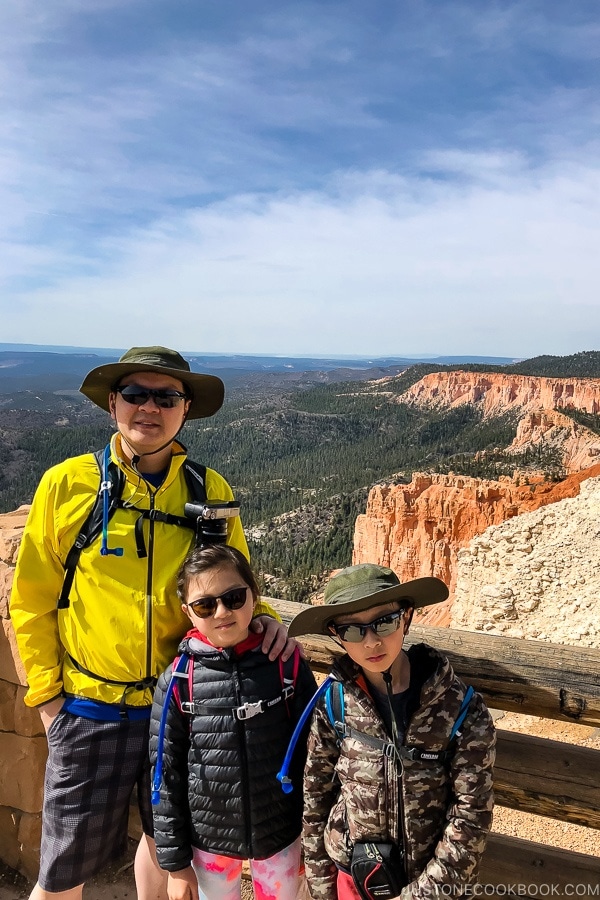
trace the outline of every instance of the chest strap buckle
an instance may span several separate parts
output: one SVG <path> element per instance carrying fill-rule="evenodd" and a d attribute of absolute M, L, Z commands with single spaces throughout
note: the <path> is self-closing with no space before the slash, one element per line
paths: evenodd
<path fill-rule="evenodd" d="M 243 721 L 252 718 L 257 715 L 262 713 L 264 710 L 263 701 L 259 701 L 255 703 L 246 703 L 239 707 L 233 709 L 233 713 L 235 718 Z"/>

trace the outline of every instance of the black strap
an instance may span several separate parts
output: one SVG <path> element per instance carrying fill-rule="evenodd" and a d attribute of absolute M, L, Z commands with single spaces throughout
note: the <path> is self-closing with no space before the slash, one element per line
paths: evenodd
<path fill-rule="evenodd" d="M 130 681 L 112 679 L 105 676 L 99 675 L 89 670 L 76 660 L 71 654 L 67 654 L 72 663 L 78 671 L 87 676 L 105 683 L 124 686 L 131 689 L 142 690 L 148 688 L 152 688 L 156 686 L 157 680 L 154 676 L 150 676 Z"/>
<path fill-rule="evenodd" d="M 107 684 L 123 686 L 125 688 L 119 706 L 119 713 L 122 718 L 127 718 L 126 699 L 128 693 L 132 691 L 141 691 L 147 689 L 152 689 L 156 686 L 157 680 L 154 676 L 149 676 L 132 681 L 115 680 L 95 673 L 85 667 L 75 659 L 69 652 L 67 655 L 74 666 L 79 672 L 89 677 Z"/>
<path fill-rule="evenodd" d="M 184 476 L 191 498 L 196 502 L 203 503 L 207 501 L 206 484 L 206 467 L 203 465 L 192 460 L 186 459 L 183 466 Z"/>
<path fill-rule="evenodd" d="M 177 702 L 181 712 L 191 716 L 208 716 L 229 713 L 238 720 L 244 721 L 274 709 L 282 702 L 287 702 L 293 698 L 295 691 L 294 669 L 295 665 L 295 653 L 284 664 L 282 690 L 276 697 L 268 700 L 262 700 L 251 703 L 247 702 L 237 707 L 233 707 L 229 704 L 218 706 L 210 706 L 201 701 L 196 701 L 189 696 L 193 683 L 193 674 L 194 658 L 191 656 L 184 674 L 179 675 L 180 680 L 176 688 L 178 693 Z M 285 669 L 286 665 L 289 669 L 292 677 L 288 678 Z M 184 687 L 189 699 L 184 700 L 183 691 Z M 176 658 L 173 664 L 173 671 L 176 666 L 179 658 Z M 190 674 L 190 666 L 193 666 Z"/>
<path fill-rule="evenodd" d="M 293 686 L 290 685 L 282 690 L 281 694 L 269 700 L 261 700 L 254 703 L 247 702 L 235 708 L 230 705 L 210 706 L 200 701 L 181 701 L 181 711 L 186 714 L 196 716 L 222 715 L 228 713 L 240 721 L 245 721 L 261 714 L 274 710 L 281 702 L 289 700 L 293 694 Z"/>

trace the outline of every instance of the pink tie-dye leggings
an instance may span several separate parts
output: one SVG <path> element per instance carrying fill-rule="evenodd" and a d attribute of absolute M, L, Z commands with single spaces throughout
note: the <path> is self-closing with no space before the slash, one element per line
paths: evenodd
<path fill-rule="evenodd" d="M 295 842 L 271 857 L 261 860 L 249 860 L 254 892 L 255 900 L 296 900 L 299 888 L 301 860 L 301 842 L 299 837 Z M 241 900 L 241 888 L 242 860 L 195 849 L 192 862 L 198 880 L 200 900 Z"/>

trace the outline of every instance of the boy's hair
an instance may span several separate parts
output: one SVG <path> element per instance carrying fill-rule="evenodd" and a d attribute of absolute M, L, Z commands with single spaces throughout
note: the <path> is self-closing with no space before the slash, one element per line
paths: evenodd
<path fill-rule="evenodd" d="M 215 544 L 205 547 L 196 547 L 188 555 L 179 569 L 177 580 L 177 593 L 182 603 L 186 603 L 187 590 L 190 582 L 193 578 L 211 569 L 221 566 L 229 566 L 235 569 L 239 576 L 249 587 L 255 600 L 259 597 L 259 590 L 256 577 L 246 557 L 234 547 L 224 544 Z"/>

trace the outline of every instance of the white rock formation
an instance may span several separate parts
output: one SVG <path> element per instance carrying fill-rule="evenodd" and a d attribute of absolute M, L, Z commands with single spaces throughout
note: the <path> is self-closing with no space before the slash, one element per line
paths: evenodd
<path fill-rule="evenodd" d="M 499 525 L 490 527 L 459 552 L 456 591 L 451 613 L 451 627 L 561 643 L 600 647 L 600 477 L 582 482 L 580 495 L 515 517 Z"/>

